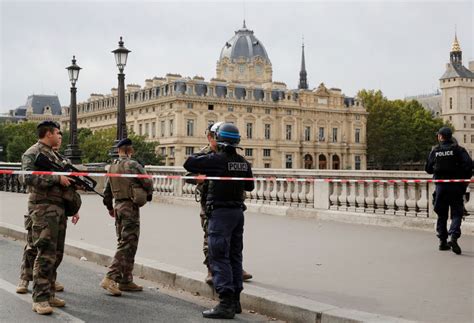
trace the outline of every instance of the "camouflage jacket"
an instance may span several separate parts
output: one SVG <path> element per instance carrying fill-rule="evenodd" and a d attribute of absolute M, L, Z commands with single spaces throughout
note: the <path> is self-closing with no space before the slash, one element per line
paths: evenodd
<path fill-rule="evenodd" d="M 124 173 L 129 174 L 146 174 L 144 167 L 136 161 L 127 157 L 120 157 L 113 163 L 122 163 L 125 170 Z M 139 184 L 150 196 L 153 192 L 153 183 L 152 179 L 146 178 L 119 178 L 122 180 L 129 182 L 130 184 L 135 183 Z M 104 192 L 104 198 L 103 202 L 109 210 L 113 208 L 113 197 L 112 190 L 109 179 L 107 177 Z"/>
<path fill-rule="evenodd" d="M 35 165 L 36 158 L 40 153 L 44 154 L 52 160 L 61 163 L 58 157 L 54 152 L 51 147 L 39 141 L 29 148 L 22 156 L 22 170 L 28 171 L 32 171 L 39 170 Z M 60 185 L 60 179 L 59 175 L 24 175 L 23 178 L 24 183 L 30 188 L 30 192 L 38 190 L 47 190 Z"/>

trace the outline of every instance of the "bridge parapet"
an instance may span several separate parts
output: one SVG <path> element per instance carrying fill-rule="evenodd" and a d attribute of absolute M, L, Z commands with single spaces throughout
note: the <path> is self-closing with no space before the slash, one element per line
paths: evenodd
<path fill-rule="evenodd" d="M 436 218 L 432 205 L 433 183 L 408 183 L 398 181 L 417 179 L 424 180 L 432 178 L 424 172 L 408 171 L 358 171 L 336 170 L 276 169 L 258 169 L 253 169 L 254 175 L 257 179 L 254 191 L 247 193 L 247 202 L 254 205 L 282 206 L 307 209 L 353 213 L 359 213 L 417 218 Z M 185 175 L 185 171 L 182 167 L 164 166 L 145 166 L 148 174 L 177 176 L 179 178 L 153 178 L 155 195 L 182 198 L 194 198 L 195 192 L 195 185 L 189 184 L 179 177 Z M 27 189 L 18 181 L 18 175 L 12 175 L 0 174 L 0 190 L 25 193 Z M 0 163 L 0 169 L 20 169 L 21 165 L 17 163 Z M 99 172 L 105 172 L 104 164 L 99 165 L 88 165 L 88 171 Z M 474 198 L 466 203 L 466 208 L 470 214 L 474 213 Z M 339 179 L 343 182 L 319 181 L 311 181 L 311 179 Z M 99 191 L 103 186 L 104 177 L 97 177 Z M 474 215 L 465 219 L 474 223 Z M 288 178 L 284 181 L 276 180 L 276 178 Z M 309 181 L 294 181 L 305 178 Z M 396 182 L 386 182 L 389 180 L 399 180 Z M 474 185 L 470 184 L 471 190 Z"/>

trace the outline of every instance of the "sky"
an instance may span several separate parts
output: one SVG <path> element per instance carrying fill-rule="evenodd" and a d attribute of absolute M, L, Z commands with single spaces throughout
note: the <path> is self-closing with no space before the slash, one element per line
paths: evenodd
<path fill-rule="evenodd" d="M 380 89 L 390 99 L 435 92 L 439 85 L 439 78 L 444 72 L 456 30 L 463 53 L 463 64 L 468 67 L 468 60 L 474 60 L 474 1 L 249 1 L 69 1 L 20 1 L 0 0 L 0 114 L 24 104 L 30 94 L 58 94 L 62 106 L 70 105 L 70 84 L 66 68 L 74 54 L 81 69 L 77 85 L 78 102 L 86 101 L 91 93 L 109 94 L 112 87 L 117 87 L 117 69 L 112 51 L 117 48 L 119 37 L 123 36 L 125 47 L 131 50 L 125 70 L 126 84 L 133 83 L 143 86 L 146 79 L 171 73 L 179 73 L 184 77 L 203 76 L 207 80 L 215 76 L 216 64 L 223 46 L 242 25 L 243 19 L 266 49 L 273 66 L 273 80 L 286 83 L 289 88 L 297 88 L 301 59 L 301 45 L 304 38 L 309 88 L 315 88 L 322 82 L 327 86 L 340 88 L 345 95 L 353 96 L 361 89 Z"/>

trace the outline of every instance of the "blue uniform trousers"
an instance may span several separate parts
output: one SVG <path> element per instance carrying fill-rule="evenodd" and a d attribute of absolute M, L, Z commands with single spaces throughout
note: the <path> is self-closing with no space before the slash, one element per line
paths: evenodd
<path fill-rule="evenodd" d="M 208 227 L 209 261 L 210 267 L 213 277 L 213 284 L 218 294 L 222 297 L 234 293 L 239 293 L 243 290 L 242 271 L 243 230 L 244 222 L 244 216 L 242 208 L 218 208 L 211 211 Z"/>
<path fill-rule="evenodd" d="M 436 195 L 434 203 L 434 211 L 438 214 L 437 229 L 438 237 L 442 240 L 446 240 L 450 234 L 455 240 L 461 236 L 461 225 L 463 214 L 464 203 L 463 198 L 466 189 L 466 185 L 461 183 L 436 183 Z M 449 233 L 447 227 L 447 223 L 449 215 L 449 208 L 451 208 L 451 220 L 452 220 Z"/>

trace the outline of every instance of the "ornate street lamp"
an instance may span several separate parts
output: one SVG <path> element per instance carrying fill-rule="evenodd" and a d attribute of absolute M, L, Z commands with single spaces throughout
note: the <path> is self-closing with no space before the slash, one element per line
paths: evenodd
<path fill-rule="evenodd" d="M 117 132 L 115 144 L 112 148 L 110 152 L 110 157 L 114 158 L 118 157 L 118 151 L 116 147 L 117 143 L 121 140 L 127 137 L 126 115 L 125 108 L 125 75 L 123 72 L 127 62 L 128 55 L 131 51 L 124 47 L 124 42 L 120 36 L 119 47 L 111 52 L 114 53 L 117 66 L 119 70 L 118 77 L 118 103 L 117 126 Z"/>
<path fill-rule="evenodd" d="M 71 91 L 70 112 L 69 110 L 70 118 L 70 136 L 69 143 L 65 151 L 65 156 L 70 159 L 73 164 L 81 164 L 81 152 L 78 145 L 77 138 L 77 112 L 76 95 L 77 89 L 75 85 L 78 79 L 79 73 L 81 69 L 76 63 L 75 55 L 73 56 L 72 65 L 66 68 L 68 71 L 70 81 L 72 85 L 70 91 Z"/>

